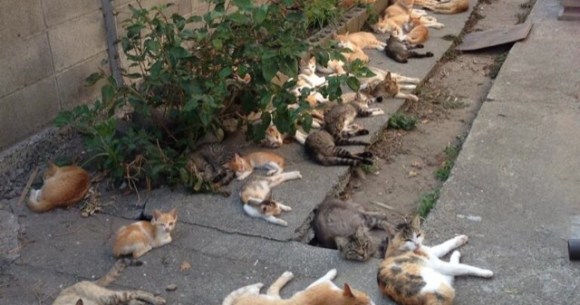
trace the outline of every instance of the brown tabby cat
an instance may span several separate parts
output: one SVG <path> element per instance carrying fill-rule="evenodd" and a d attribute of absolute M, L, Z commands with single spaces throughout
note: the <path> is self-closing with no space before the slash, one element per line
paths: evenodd
<path fill-rule="evenodd" d="M 416 48 L 423 48 L 423 45 L 419 44 L 412 47 L 408 46 L 408 44 L 397 37 L 391 36 L 387 42 L 387 46 L 385 49 L 385 53 L 387 56 L 400 63 L 407 63 L 409 58 L 419 58 L 432 57 L 435 55 L 431 52 L 421 53 L 410 50 Z"/>
<path fill-rule="evenodd" d="M 375 305 L 366 293 L 351 288 L 349 284 L 345 283 L 342 290 L 332 282 L 337 273 L 336 269 L 332 269 L 325 275 L 311 284 L 304 290 L 298 292 L 288 299 L 282 299 L 279 294 L 280 290 L 295 276 L 290 272 L 286 270 L 268 289 L 266 294 L 260 294 L 260 290 L 263 284 L 259 283 L 243 287 L 236 290 L 229 294 L 224 300 L 222 305 L 331 305 Z"/>
<path fill-rule="evenodd" d="M 80 167 L 76 166 L 68 166 L 60 167 L 49 161 L 48 166 L 43 178 L 43 185 L 41 189 L 37 190 L 31 190 L 28 206 L 32 211 L 39 212 L 45 212 L 59 207 L 63 208 L 74 204 L 82 200 L 90 187 L 90 179 L 88 173 Z"/>
<path fill-rule="evenodd" d="M 401 92 L 401 89 L 415 89 L 417 85 L 411 84 L 401 84 L 394 78 L 390 72 L 387 72 L 382 80 L 378 79 L 369 80 L 361 85 L 361 92 L 373 96 L 387 98 L 395 98 L 408 99 L 414 101 L 418 101 L 418 97 L 414 94 Z M 411 79 L 413 78 L 406 78 L 398 75 L 399 78 Z M 419 81 L 417 78 L 417 84 Z"/>
<path fill-rule="evenodd" d="M 305 149 L 310 158 L 323 165 L 349 165 L 358 166 L 360 163 L 369 165 L 373 165 L 373 155 L 369 152 L 356 153 L 354 154 L 344 149 L 337 147 L 337 145 L 370 145 L 370 143 L 365 141 L 355 140 L 345 138 L 335 139 L 330 133 L 325 130 L 316 130 L 308 135 L 305 142 Z"/>
<path fill-rule="evenodd" d="M 439 259 L 452 250 L 465 244 L 468 239 L 465 235 L 457 236 L 441 244 L 431 247 L 422 245 L 424 234 L 420 227 L 420 217 L 415 217 L 412 222 L 399 224 L 394 231 L 389 233 L 389 242 L 384 261 L 380 265 L 377 276 L 378 285 L 382 292 L 401 305 L 449 305 L 453 304 L 455 293 L 453 286 L 454 277 L 461 275 L 472 275 L 480 277 L 490 278 L 494 275 L 492 271 L 460 263 L 460 252 L 454 251 L 451 255 L 449 263 Z"/>
<path fill-rule="evenodd" d="M 117 257 L 131 254 L 134 258 L 138 258 L 149 251 L 154 248 L 160 247 L 172 241 L 171 233 L 174 229 L 177 221 L 177 211 L 174 207 L 170 212 L 165 213 L 158 210 L 153 210 L 153 217 L 150 222 L 146 221 L 139 221 L 126 226 L 121 227 L 117 232 L 112 254 Z"/>
<path fill-rule="evenodd" d="M 370 229 L 379 229 L 388 230 L 388 225 L 385 215 L 381 213 L 364 211 L 361 206 L 355 203 L 350 203 L 336 199 L 330 199 L 323 202 L 316 212 L 313 222 L 313 227 L 316 239 L 320 246 L 328 248 L 337 248 L 345 259 L 361 261 L 367 261 L 377 250 L 377 245 L 369 234 Z"/>
<path fill-rule="evenodd" d="M 369 108 L 369 104 L 373 102 L 382 102 L 383 98 L 382 97 L 376 98 L 368 97 L 362 94 L 356 94 L 352 101 L 335 105 L 324 113 L 324 128 L 337 139 L 342 138 L 347 138 L 360 135 L 366 135 L 370 132 L 359 125 L 354 123 L 355 117 L 365 117 L 383 115 L 384 111 L 379 108 Z"/>
<path fill-rule="evenodd" d="M 144 302 L 155 305 L 162 305 L 167 303 L 163 298 L 155 296 L 151 293 L 139 290 L 132 290 L 116 291 L 103 288 L 118 278 L 121 272 L 125 269 L 128 264 L 136 264 L 124 259 L 116 262 L 109 272 L 98 280 L 93 282 L 89 281 L 83 281 L 75 284 L 62 290 L 51 305 L 123 305 L 128 303 L 135 304 L 134 301 L 141 305 Z"/>
<path fill-rule="evenodd" d="M 195 167 L 203 172 L 204 180 L 215 183 L 221 186 L 229 184 L 235 177 L 234 172 L 227 168 L 228 162 L 232 160 L 234 156 L 234 152 L 221 143 L 213 142 L 215 143 L 205 143 L 196 148 L 194 152 L 190 155 L 190 159 L 195 165 Z"/>

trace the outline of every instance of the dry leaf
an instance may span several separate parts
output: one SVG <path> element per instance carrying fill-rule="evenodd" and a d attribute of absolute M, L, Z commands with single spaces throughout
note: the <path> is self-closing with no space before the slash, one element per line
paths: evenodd
<path fill-rule="evenodd" d="M 185 271 L 189 270 L 192 267 L 190 263 L 186 261 L 183 261 L 180 266 L 180 271 L 184 272 Z"/>
<path fill-rule="evenodd" d="M 410 177 L 414 177 L 418 175 L 418 173 L 416 171 L 412 170 L 411 171 L 410 170 L 408 174 L 409 176 Z"/>

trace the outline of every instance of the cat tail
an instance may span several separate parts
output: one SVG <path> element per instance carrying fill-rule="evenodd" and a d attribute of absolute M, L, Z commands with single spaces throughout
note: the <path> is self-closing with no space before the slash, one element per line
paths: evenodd
<path fill-rule="evenodd" d="M 410 56 L 408 57 L 413 58 L 419 58 L 432 57 L 435 55 L 431 52 L 419 53 L 420 52 L 411 51 L 409 52 Z"/>
<path fill-rule="evenodd" d="M 341 146 L 361 145 L 367 146 L 371 144 L 367 141 L 360 140 L 356 140 L 344 138 L 343 139 L 342 137 L 335 140 L 335 144 Z"/>
<path fill-rule="evenodd" d="M 139 266 L 143 263 L 140 261 L 127 258 L 118 259 L 108 273 L 103 276 L 99 279 L 94 282 L 96 284 L 102 287 L 106 287 L 118 278 L 127 266 Z"/>
<path fill-rule="evenodd" d="M 56 207 L 48 201 L 39 199 L 42 189 L 38 190 L 31 190 L 29 198 L 27 205 L 29 209 L 35 212 L 45 212 L 50 210 Z"/>
<path fill-rule="evenodd" d="M 245 286 L 233 291 L 223 300 L 222 305 L 233 305 L 237 299 L 241 296 L 249 293 L 252 294 L 258 294 L 263 285 L 262 283 L 257 283 L 251 285 Z"/>

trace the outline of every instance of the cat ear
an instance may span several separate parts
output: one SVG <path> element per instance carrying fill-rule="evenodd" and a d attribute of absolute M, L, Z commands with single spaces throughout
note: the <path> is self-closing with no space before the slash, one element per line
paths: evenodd
<path fill-rule="evenodd" d="M 78 299 L 78 300 L 75 305 L 83 305 L 84 304 L 82 300 L 83 299 Z"/>
<path fill-rule="evenodd" d="M 391 72 L 387 72 L 387 74 L 385 76 L 384 80 L 389 81 L 391 81 Z"/>
<path fill-rule="evenodd" d="M 346 297 L 354 298 L 355 297 L 349 284 L 345 283 L 344 282 L 343 291 L 343 295 Z"/>
<path fill-rule="evenodd" d="M 413 218 L 412 223 L 412 227 L 417 228 L 415 229 L 419 229 L 421 226 L 421 217 L 418 215 L 417 215 Z"/>
<path fill-rule="evenodd" d="M 174 218 L 178 217 L 177 216 L 177 210 L 178 209 L 174 208 L 168 213 Z"/>
<path fill-rule="evenodd" d="M 362 226 L 358 226 L 355 234 L 358 237 L 362 237 L 366 236 L 366 231 L 367 231 L 365 227 L 361 225 Z"/>
<path fill-rule="evenodd" d="M 340 237 L 335 237 L 335 242 L 339 251 L 345 247 L 348 242 L 348 239 L 344 237 L 342 237 L 338 236 Z"/>
<path fill-rule="evenodd" d="M 162 212 L 160 210 L 156 209 L 153 212 L 153 219 L 155 219 L 155 220 L 159 218 L 161 216 Z"/>

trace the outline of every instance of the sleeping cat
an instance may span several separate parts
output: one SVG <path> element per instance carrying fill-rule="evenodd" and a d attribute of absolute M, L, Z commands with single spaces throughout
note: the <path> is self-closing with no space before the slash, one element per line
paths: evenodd
<path fill-rule="evenodd" d="M 421 44 L 427 41 L 429 37 L 429 31 L 427 27 L 420 22 L 420 17 L 410 17 L 409 21 L 403 25 L 404 37 L 402 40 L 406 41 L 409 45 L 413 46 L 416 45 Z"/>
<path fill-rule="evenodd" d="M 412 84 L 401 84 L 393 78 L 391 73 L 387 72 L 382 80 L 376 78 L 365 82 L 361 86 L 360 92 L 373 96 L 387 98 L 395 98 L 408 99 L 414 101 L 418 101 L 418 97 L 414 94 L 401 92 L 401 89 L 410 89 L 412 90 L 416 88 L 416 85 Z"/>
<path fill-rule="evenodd" d="M 128 264 L 134 263 L 127 259 L 121 259 L 116 262 L 109 272 L 98 280 L 93 282 L 89 281 L 82 281 L 62 290 L 51 305 L 109 305 L 142 304 L 144 302 L 155 305 L 162 305 L 167 304 L 163 298 L 155 296 L 151 293 L 139 290 L 127 290 L 117 291 L 104 288 L 118 278 L 121 272 L 125 269 Z"/>
<path fill-rule="evenodd" d="M 276 217 L 281 214 L 282 211 L 290 211 L 291 207 L 285 205 L 279 202 L 272 200 L 272 188 L 288 180 L 301 179 L 302 177 L 299 171 L 294 171 L 283 173 L 268 177 L 254 177 L 242 186 L 240 193 L 240 198 L 243 203 L 243 208 L 247 215 L 253 217 L 262 218 L 267 221 L 279 225 L 284 226 L 288 225 L 286 221 Z"/>
<path fill-rule="evenodd" d="M 228 185 L 234 178 L 235 174 L 225 166 L 233 159 L 234 152 L 221 143 L 213 142 L 215 143 L 206 143 L 201 145 L 194 150 L 189 157 L 197 169 L 202 171 L 204 180 L 217 184 L 219 186 Z"/>
<path fill-rule="evenodd" d="M 43 212 L 51 210 L 55 208 L 63 208 L 74 204 L 82 200 L 85 196 L 90 187 L 90 179 L 88 173 L 80 167 L 76 166 L 66 166 L 60 167 L 49 161 L 47 170 L 44 174 L 42 188 L 38 190 L 31 190 L 28 205 L 31 210 L 37 212 Z"/>
<path fill-rule="evenodd" d="M 369 142 L 344 138 L 339 139 L 335 139 L 330 133 L 325 130 L 316 130 L 308 135 L 305 142 L 305 149 L 310 158 L 323 165 L 348 165 L 357 166 L 362 163 L 362 164 L 373 165 L 373 156 L 371 152 L 353 153 L 336 146 L 339 145 L 370 145 Z"/>
<path fill-rule="evenodd" d="M 117 232 L 113 248 L 113 254 L 117 257 L 124 255 L 132 255 L 133 258 L 137 258 L 154 248 L 160 247 L 172 241 L 171 234 L 175 227 L 177 220 L 177 211 L 174 207 L 170 212 L 165 213 L 158 210 L 153 210 L 153 217 L 150 222 L 146 221 L 139 221 L 126 226 L 121 227 Z"/>
<path fill-rule="evenodd" d="M 275 153 L 267 151 L 258 151 L 247 154 L 246 156 L 241 156 L 235 153 L 233 160 L 229 161 L 228 167 L 235 172 L 238 180 L 242 180 L 249 176 L 253 171 L 254 168 L 264 168 L 268 170 L 267 175 L 279 174 L 283 171 L 284 165 L 284 158 Z"/>
<path fill-rule="evenodd" d="M 469 0 L 415 0 L 414 3 L 417 6 L 425 8 L 437 13 L 446 14 L 455 14 L 467 11 L 469 8 Z"/>
<path fill-rule="evenodd" d="M 291 272 L 287 271 L 282 274 L 268 289 L 266 294 L 260 294 L 260 290 L 263 284 L 259 283 L 240 288 L 230 293 L 224 300 L 222 305 L 324 305 L 374 305 L 374 303 L 366 293 L 351 288 L 349 284 L 345 283 L 342 290 L 331 281 L 336 277 L 337 272 L 336 269 L 332 269 L 325 275 L 311 284 L 305 289 L 296 293 L 290 299 L 281 299 L 279 292 L 294 276 Z"/>
<path fill-rule="evenodd" d="M 362 94 L 356 94 L 356 97 L 352 101 L 336 105 L 324 113 L 324 127 L 335 139 L 351 137 L 361 135 L 366 135 L 370 132 L 359 125 L 354 123 L 355 117 L 365 117 L 383 115 L 384 111 L 379 108 L 369 108 L 369 104 L 375 101 L 382 102 L 382 97 L 376 98 L 368 97 Z"/>
<path fill-rule="evenodd" d="M 423 305 L 434 304 L 449 305 L 453 304 L 455 293 L 453 287 L 454 276 L 471 275 L 487 278 L 494 276 L 492 271 L 460 263 L 460 252 L 454 251 L 451 255 L 449 263 L 439 259 L 452 250 L 465 244 L 468 239 L 465 235 L 457 236 L 441 244 L 431 247 L 422 245 L 424 234 L 420 227 L 420 217 L 415 217 L 411 223 L 403 223 L 398 225 L 394 232 L 389 232 L 389 242 L 385 257 L 378 270 L 377 279 L 380 290 L 400 305 Z"/>
<path fill-rule="evenodd" d="M 377 245 L 369 234 L 369 230 L 377 228 L 387 230 L 388 226 L 385 215 L 381 213 L 364 211 L 362 207 L 355 203 L 350 203 L 336 199 L 330 199 L 323 202 L 316 212 L 313 222 L 313 227 L 316 239 L 321 246 L 329 248 L 337 248 L 345 259 L 361 261 L 367 261 L 377 250 Z"/>
<path fill-rule="evenodd" d="M 412 47 L 408 46 L 405 42 L 394 36 L 391 36 L 387 42 L 387 46 L 385 49 L 385 53 L 387 56 L 400 63 L 407 63 L 409 58 L 417 58 L 432 57 L 435 55 L 431 52 L 421 53 L 410 50 L 410 49 L 415 48 L 422 48 L 424 45 L 418 44 Z"/>
<path fill-rule="evenodd" d="M 383 42 L 377 39 L 374 34 L 369 32 L 365 32 L 361 31 L 362 32 L 340 34 L 336 34 L 333 38 L 338 42 L 339 46 L 350 49 L 353 51 L 358 48 L 358 49 L 363 50 L 367 48 L 374 48 L 381 51 L 385 49 L 386 43 Z"/>

